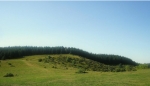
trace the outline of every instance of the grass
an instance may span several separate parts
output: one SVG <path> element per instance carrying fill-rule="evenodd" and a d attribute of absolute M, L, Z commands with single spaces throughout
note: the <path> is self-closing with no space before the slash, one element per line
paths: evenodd
<path fill-rule="evenodd" d="M 130 72 L 100 72 L 88 71 L 88 73 L 84 73 L 80 74 L 81 73 L 74 73 L 78 71 L 78 69 L 69 67 L 68 69 L 61 68 L 61 66 L 58 66 L 58 68 L 52 68 L 53 64 L 48 63 L 38 62 L 39 57 L 40 58 L 44 58 L 49 55 L 35 55 L 33 56 L 27 56 L 21 59 L 5 60 L 0 62 L 0 86 L 92 86 L 90 85 L 95 86 L 150 86 L 150 81 L 149 83 L 150 77 L 150 70 L 148 69 L 139 70 Z M 2 77 L 8 73 L 10 73 L 14 74 L 14 77 Z M 68 54 L 65 56 L 69 56 L 73 57 L 78 58 L 78 56 L 68 55 Z M 56 57 L 59 55 L 52 55 L 50 56 Z M 11 64 L 11 65 L 8 64 L 12 63 Z"/>

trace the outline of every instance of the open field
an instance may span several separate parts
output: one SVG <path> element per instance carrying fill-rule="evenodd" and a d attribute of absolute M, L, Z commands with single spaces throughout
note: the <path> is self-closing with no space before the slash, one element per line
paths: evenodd
<path fill-rule="evenodd" d="M 53 64 L 48 63 L 38 62 L 38 59 L 41 58 L 46 58 L 44 57 L 49 55 L 35 55 L 33 56 L 27 56 L 21 59 L 19 59 L 5 60 L 0 62 L 0 86 L 150 86 L 150 81 L 149 83 L 150 77 L 150 70 L 148 69 L 139 70 L 130 72 L 100 72 L 88 71 L 88 73 L 81 74 L 75 73 L 78 69 L 70 67 L 68 67 L 68 69 L 63 68 L 60 66 L 57 67 L 59 68 L 52 68 Z M 3 76 L 8 73 L 12 73 L 16 76 L 12 77 L 3 77 Z M 77 56 L 69 55 L 65 55 L 77 58 L 79 57 Z M 53 56 L 58 56 L 56 55 L 50 55 Z"/>

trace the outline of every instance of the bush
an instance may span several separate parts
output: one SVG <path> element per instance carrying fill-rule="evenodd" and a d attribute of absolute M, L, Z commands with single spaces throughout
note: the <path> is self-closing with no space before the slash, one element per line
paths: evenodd
<path fill-rule="evenodd" d="M 4 75 L 4 77 L 14 77 L 14 74 L 10 73 L 6 73 L 8 74 Z"/>
<path fill-rule="evenodd" d="M 8 63 L 8 65 L 13 65 L 10 63 Z"/>
<path fill-rule="evenodd" d="M 14 65 L 10 65 L 10 67 L 16 67 Z"/>
<path fill-rule="evenodd" d="M 70 62 L 70 58 L 67 57 L 66 60 L 66 62 Z"/>
<path fill-rule="evenodd" d="M 140 64 L 136 67 L 139 69 L 148 69 L 149 67 L 149 65 L 147 64 Z"/>
<path fill-rule="evenodd" d="M 120 68 L 116 68 L 115 71 L 116 72 L 120 72 Z"/>
<path fill-rule="evenodd" d="M 48 59 L 51 59 L 53 57 L 49 56 L 48 55 Z"/>
<path fill-rule="evenodd" d="M 122 72 L 127 71 L 123 68 L 114 68 L 116 69 L 112 72 Z"/>
<path fill-rule="evenodd" d="M 56 69 L 58 67 L 55 66 L 53 66 L 51 67 Z"/>
<path fill-rule="evenodd" d="M 133 69 L 132 67 L 132 71 L 136 71 L 138 70 L 134 67 Z"/>
<path fill-rule="evenodd" d="M 125 68 L 126 71 L 131 71 L 132 69 L 133 68 L 129 65 L 126 65 Z"/>
<path fill-rule="evenodd" d="M 38 62 L 42 62 L 42 59 L 38 59 Z"/>
<path fill-rule="evenodd" d="M 84 68 L 82 68 L 80 69 L 75 73 L 87 73 L 85 69 Z"/>

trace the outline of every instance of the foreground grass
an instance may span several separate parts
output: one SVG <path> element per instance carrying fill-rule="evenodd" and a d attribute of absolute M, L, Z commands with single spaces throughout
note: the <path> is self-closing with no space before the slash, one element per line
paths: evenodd
<path fill-rule="evenodd" d="M 62 68 L 58 66 L 58 69 L 52 68 L 52 64 L 39 62 L 38 61 L 39 58 L 46 58 L 44 57 L 48 55 L 36 55 L 34 56 L 28 56 L 21 59 L 8 60 L 2 61 L 0 63 L 0 86 L 92 86 L 90 85 L 95 86 L 150 86 L 150 81 L 149 83 L 150 77 L 150 71 L 149 69 L 133 71 L 134 72 L 122 72 L 116 73 L 118 72 L 101 72 L 87 71 L 89 72 L 84 74 L 80 74 L 74 73 L 79 70 L 74 68 L 69 67 L 68 69 Z M 12 77 L 2 77 L 7 73 L 12 73 L 16 76 Z M 78 59 L 78 56 L 66 55 L 68 56 L 77 57 Z M 53 55 L 54 57 L 58 55 Z M 11 66 L 10 64 L 11 62 Z"/>

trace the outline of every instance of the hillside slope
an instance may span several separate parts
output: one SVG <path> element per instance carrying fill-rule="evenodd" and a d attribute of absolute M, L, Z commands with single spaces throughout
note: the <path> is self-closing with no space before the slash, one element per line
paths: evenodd
<path fill-rule="evenodd" d="M 17 59 L 1 60 L 0 61 L 0 86 L 52 86 L 86 86 L 84 85 L 89 86 L 93 85 L 96 86 L 127 86 L 125 85 L 132 86 L 148 86 L 150 85 L 149 81 L 149 77 L 146 77 L 150 75 L 149 70 L 140 70 L 133 72 L 132 71 L 128 72 L 104 72 L 100 72 L 88 70 L 87 69 L 87 73 L 81 74 L 75 73 L 80 70 L 79 69 L 78 67 L 75 67 L 70 64 L 70 62 L 65 62 L 66 66 L 62 65 L 61 61 L 58 61 L 60 62 L 59 64 L 57 59 L 57 58 L 62 57 L 68 57 L 74 59 L 78 59 L 83 58 L 75 55 L 66 54 L 62 54 L 58 55 L 39 55 L 26 56 L 22 58 Z M 3 76 L 8 73 L 10 73 L 14 74 L 14 77 L 8 78 L 10 77 L 3 77 Z M 54 62 L 51 62 L 52 61 L 45 62 L 46 59 L 49 59 L 49 56 L 52 58 L 54 58 Z M 43 59 L 42 60 L 40 63 L 39 59 Z M 106 65 L 101 63 L 101 65 L 106 66 Z M 56 62 L 58 62 L 55 64 L 53 63 Z M 89 59 L 84 59 L 87 60 Z M 52 67 L 55 66 L 57 67 Z"/>

